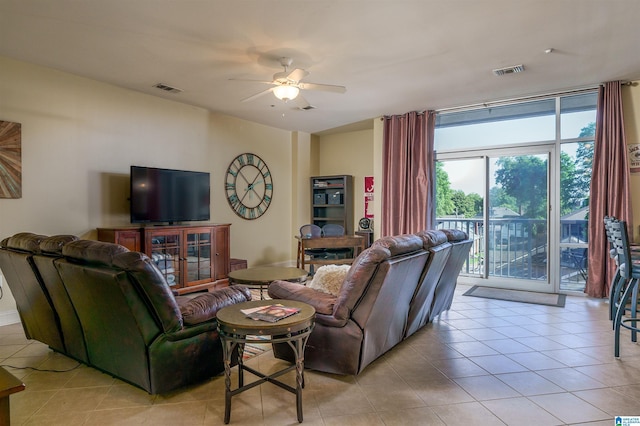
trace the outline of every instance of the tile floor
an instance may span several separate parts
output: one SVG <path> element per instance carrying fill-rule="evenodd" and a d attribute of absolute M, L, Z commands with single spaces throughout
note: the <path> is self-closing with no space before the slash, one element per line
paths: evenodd
<path fill-rule="evenodd" d="M 369 366 L 358 376 L 339 376 L 307 371 L 304 395 L 304 425 L 549 425 L 572 424 L 613 425 L 615 415 L 640 416 L 640 346 L 630 342 L 629 331 L 624 333 L 621 359 L 613 358 L 613 337 L 606 302 L 582 297 L 568 297 L 565 309 L 461 296 L 469 287 L 459 286 L 452 309 Z M 84 365 L 63 373 L 7 368 L 26 383 L 28 389 L 11 397 L 12 425 L 222 425 L 224 407 L 224 378 L 220 376 L 200 385 L 171 394 L 154 396 Z M 269 384 L 264 384 L 233 398 L 231 425 L 296 425 L 295 396 Z M 52 352 L 42 343 L 25 341 L 20 324 L 0 327 L 0 364 L 21 367 L 30 366 L 46 369 L 68 369 L 77 365 L 74 361 Z M 269 351 L 248 361 L 263 371 L 280 368 L 283 362 L 274 358 Z M 293 375 L 286 378 L 293 384 Z"/>

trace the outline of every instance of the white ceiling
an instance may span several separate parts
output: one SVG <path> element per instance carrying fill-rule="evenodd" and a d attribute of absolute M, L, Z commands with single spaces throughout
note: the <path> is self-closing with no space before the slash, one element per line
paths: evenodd
<path fill-rule="evenodd" d="M 640 0 L 89 0 L 0 0 L 0 55 L 50 67 L 100 81 L 279 128 L 315 133 L 384 115 L 404 113 L 413 110 L 439 109 L 590 86 L 606 81 L 640 79 Z M 346 94 L 303 91 L 305 97 L 316 109 L 308 111 L 297 110 L 295 102 L 283 103 L 270 94 L 246 103 L 241 100 L 269 87 L 261 83 L 229 81 L 233 78 L 270 80 L 273 74 L 282 70 L 277 59 L 283 56 L 293 57 L 295 66 L 311 72 L 305 81 L 347 86 Z M 491 70 L 520 64 L 525 65 L 525 72 L 496 77 Z M 152 87 L 158 81 L 184 90 L 178 94 L 166 93 Z"/>

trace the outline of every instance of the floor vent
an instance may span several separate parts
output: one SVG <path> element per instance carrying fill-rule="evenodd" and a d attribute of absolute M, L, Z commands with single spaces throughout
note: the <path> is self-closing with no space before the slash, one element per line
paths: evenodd
<path fill-rule="evenodd" d="M 183 90 L 178 88 L 167 85 L 163 83 L 158 83 L 153 86 L 154 87 L 161 90 L 172 93 L 179 93 L 183 92 Z"/>
<path fill-rule="evenodd" d="M 525 70 L 524 65 L 515 65 L 517 66 L 512 66 L 499 69 L 494 69 L 493 72 L 496 76 L 501 76 L 501 75 L 517 73 L 522 72 Z"/>

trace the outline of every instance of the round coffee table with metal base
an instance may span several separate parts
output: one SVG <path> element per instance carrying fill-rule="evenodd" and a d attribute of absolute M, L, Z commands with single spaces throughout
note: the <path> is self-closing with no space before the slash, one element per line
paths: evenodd
<path fill-rule="evenodd" d="M 222 309 L 217 313 L 218 329 L 222 342 L 225 373 L 225 412 L 224 423 L 228 424 L 230 419 L 231 403 L 231 397 L 266 382 L 276 385 L 296 395 L 297 418 L 299 422 L 303 422 L 302 403 L 302 389 L 304 385 L 304 352 L 307 341 L 315 323 L 315 309 L 311 306 L 301 302 L 285 300 L 261 300 L 235 304 Z M 267 375 L 243 364 L 243 352 L 245 343 L 281 343 L 286 342 L 294 352 L 295 358 L 295 364 L 274 373 Z M 300 308 L 300 312 L 273 323 L 249 318 L 241 311 L 277 303 L 290 307 Z M 237 347 L 238 386 L 235 390 L 231 389 L 231 372 L 232 356 Z M 296 370 L 296 384 L 295 388 L 276 379 L 276 378 L 294 369 Z M 246 385 L 244 383 L 244 370 L 254 374 L 260 379 Z M 268 337 L 266 341 L 255 336 Z"/>
<path fill-rule="evenodd" d="M 251 288 L 260 290 L 260 299 L 264 299 L 263 291 L 267 289 L 271 282 L 278 280 L 287 281 L 292 281 L 296 282 L 305 280 L 308 275 L 307 271 L 303 269 L 292 267 L 280 267 L 274 266 L 272 267 L 256 267 L 231 271 L 228 275 L 230 285 L 241 284 Z"/>

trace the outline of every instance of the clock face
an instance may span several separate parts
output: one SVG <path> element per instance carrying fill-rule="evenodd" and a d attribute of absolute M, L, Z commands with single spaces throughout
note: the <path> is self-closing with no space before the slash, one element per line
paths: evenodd
<path fill-rule="evenodd" d="M 250 220 L 256 219 L 264 214 L 272 201 L 273 189 L 272 177 L 269 169 L 265 162 L 257 155 L 249 153 L 244 153 L 236 157 L 230 164 L 226 172 L 225 185 L 226 197 L 231 207 L 237 215 L 245 219 Z"/>
<path fill-rule="evenodd" d="M 371 220 L 368 218 L 361 218 L 359 221 L 359 223 L 360 229 L 364 230 L 368 230 L 370 228 L 371 224 Z"/>

